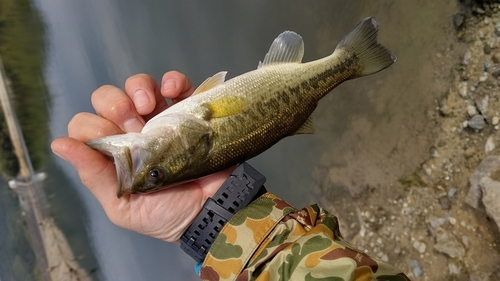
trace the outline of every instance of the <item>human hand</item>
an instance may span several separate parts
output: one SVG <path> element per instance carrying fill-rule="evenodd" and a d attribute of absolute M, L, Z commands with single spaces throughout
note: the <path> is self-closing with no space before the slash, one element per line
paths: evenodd
<path fill-rule="evenodd" d="M 52 142 L 51 147 L 55 154 L 72 164 L 77 171 L 83 184 L 88 187 L 101 204 L 110 220 L 115 224 L 121 227 L 170 242 L 178 240 L 200 211 L 207 198 L 213 196 L 234 168 L 229 169 L 183 184 L 157 192 L 148 194 L 135 194 L 125 195 L 120 198 L 116 198 L 117 179 L 116 170 L 112 160 L 96 150 L 90 148 L 85 143 L 91 139 L 130 132 L 140 132 L 146 121 L 167 108 L 166 98 L 178 101 L 190 96 L 194 90 L 188 78 L 177 71 L 171 71 L 164 74 L 160 87 L 153 78 L 144 74 L 135 75 L 128 78 L 125 84 L 125 91 L 110 85 L 102 86 L 92 94 L 92 104 L 98 115 L 87 113 L 79 113 L 73 117 L 68 126 L 68 137 L 58 138 Z"/>

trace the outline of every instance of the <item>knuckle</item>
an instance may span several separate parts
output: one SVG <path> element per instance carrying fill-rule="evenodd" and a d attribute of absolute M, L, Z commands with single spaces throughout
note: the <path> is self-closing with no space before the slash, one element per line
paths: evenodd
<path fill-rule="evenodd" d="M 125 121 L 125 118 L 131 115 L 133 115 L 135 109 L 134 105 L 131 100 L 127 99 L 123 99 L 110 104 L 108 107 L 108 112 L 111 119 L 118 121 Z"/>
<path fill-rule="evenodd" d="M 132 76 L 128 77 L 125 83 L 128 84 L 126 83 L 132 82 L 136 80 L 142 80 L 146 79 L 149 80 L 150 78 L 150 76 L 144 73 L 138 73 L 140 74 L 136 74 Z"/>
<path fill-rule="evenodd" d="M 150 76 L 149 75 L 144 73 L 140 73 L 129 77 L 125 82 L 125 89 L 133 91 L 137 88 L 141 88 L 149 85 L 150 84 L 154 83 L 154 79 Z"/>
<path fill-rule="evenodd" d="M 104 95 L 109 92 L 115 89 L 115 87 L 110 85 L 103 85 L 98 88 L 93 92 L 91 97 L 92 101 L 94 101 L 100 97 L 100 96 Z"/>
<path fill-rule="evenodd" d="M 77 113 L 70 121 L 68 124 L 68 133 L 69 137 L 74 137 L 76 133 L 86 121 L 88 113 Z"/>
<path fill-rule="evenodd" d="M 113 134 L 110 130 L 109 126 L 106 126 L 106 125 L 102 123 L 98 123 L 94 128 L 94 132 L 92 138 L 99 138 L 108 136 L 111 134 Z"/>

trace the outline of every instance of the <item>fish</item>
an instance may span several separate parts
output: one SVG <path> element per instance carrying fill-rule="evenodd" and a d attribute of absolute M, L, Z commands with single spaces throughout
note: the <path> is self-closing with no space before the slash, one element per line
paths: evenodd
<path fill-rule="evenodd" d="M 321 98 L 342 82 L 378 72 L 388 67 L 396 61 L 396 57 L 385 47 L 377 42 L 379 23 L 374 17 L 368 17 L 357 24 L 351 32 L 340 41 L 331 55 L 303 64 L 304 44 L 301 36 L 292 31 L 285 31 L 276 38 L 258 68 L 225 81 L 226 72 L 222 71 L 205 80 L 190 97 L 172 105 L 148 121 L 140 133 L 127 133 L 90 140 L 86 145 L 113 157 L 118 179 L 117 198 L 130 194 L 155 192 L 220 171 L 243 162 L 260 154 L 287 136 L 315 133 L 311 116 Z"/>

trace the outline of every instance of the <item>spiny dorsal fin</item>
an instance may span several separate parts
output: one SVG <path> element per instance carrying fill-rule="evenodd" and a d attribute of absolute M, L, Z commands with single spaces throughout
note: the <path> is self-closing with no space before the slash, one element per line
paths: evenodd
<path fill-rule="evenodd" d="M 217 100 L 215 100 L 205 104 L 205 107 L 210 110 L 210 118 L 217 118 L 226 117 L 238 113 L 242 111 L 246 108 L 247 104 L 244 98 L 232 96 L 228 96 Z"/>
<path fill-rule="evenodd" d="M 285 63 L 300 63 L 302 59 L 304 52 L 304 44 L 301 36 L 296 33 L 292 31 L 285 31 L 278 36 L 273 42 L 270 48 L 263 61 L 259 63 L 258 68 L 268 65 L 272 64 Z"/>
<path fill-rule="evenodd" d="M 311 115 L 304 123 L 294 134 L 294 135 L 301 134 L 313 134 L 315 130 L 314 127 Z"/>
<path fill-rule="evenodd" d="M 192 95 L 196 95 L 211 89 L 223 83 L 224 82 L 227 71 L 222 71 L 208 78 L 194 91 Z"/>

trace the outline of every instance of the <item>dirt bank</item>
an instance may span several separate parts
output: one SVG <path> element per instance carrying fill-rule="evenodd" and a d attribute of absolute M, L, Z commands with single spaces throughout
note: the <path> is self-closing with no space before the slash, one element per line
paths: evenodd
<path fill-rule="evenodd" d="M 429 124 L 424 124 L 430 141 L 427 158 L 412 172 L 406 174 L 397 181 L 381 186 L 366 187 L 368 191 L 360 195 L 334 188 L 339 174 L 320 167 L 312 174 L 317 182 L 316 187 L 317 198 L 323 198 L 321 204 L 339 215 L 344 236 L 364 251 L 396 265 L 405 271 L 412 280 L 500 280 L 500 181 L 500 149 L 500 12 L 499 2 L 485 4 L 472 1 L 463 1 L 462 11 L 448 18 L 449 30 L 457 38 L 431 58 L 434 70 L 432 79 L 438 79 L 447 84 L 445 92 L 436 94 L 435 108 L 426 112 L 430 120 Z M 469 182 L 472 176 L 473 192 Z"/>

